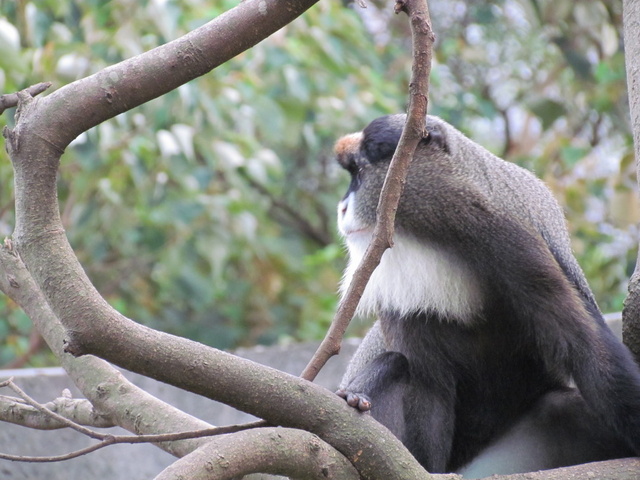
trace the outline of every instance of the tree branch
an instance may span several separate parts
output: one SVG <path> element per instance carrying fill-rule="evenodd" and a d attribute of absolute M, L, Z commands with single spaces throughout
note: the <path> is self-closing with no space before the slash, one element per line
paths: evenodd
<path fill-rule="evenodd" d="M 253 473 L 265 473 L 312 480 L 358 480 L 360 476 L 354 467 L 343 455 L 311 433 L 301 430 L 272 427 L 238 433 L 230 436 L 218 437 L 187 456 L 175 462 L 157 476 L 155 480 L 176 480 L 180 478 L 188 478 L 192 480 L 229 480 Z"/>
<path fill-rule="evenodd" d="M 49 415 L 28 404 L 22 399 L 0 395 L 0 421 L 7 422 L 39 430 L 51 430 L 65 428 L 65 424 L 57 421 Z M 113 420 L 107 415 L 103 415 L 97 412 L 89 401 L 85 399 L 75 399 L 71 398 L 69 390 L 65 389 L 62 396 L 50 402 L 43 404 L 44 407 L 80 425 L 104 428 L 116 426 Z"/>
<path fill-rule="evenodd" d="M 54 181 L 60 155 L 67 144 L 81 132 L 109 118 L 169 91 L 187 81 L 207 72 L 256 43 L 286 24 L 318 0 L 252 0 L 243 2 L 237 7 L 195 31 L 175 41 L 73 83 L 34 103 L 28 90 L 15 96 L 22 103 L 16 115 L 17 126 L 13 131 L 5 130 L 17 150 L 34 140 L 31 151 L 39 152 L 37 143 L 45 147 L 41 154 L 24 152 L 32 161 L 16 171 L 16 230 L 14 236 L 17 245 L 22 244 L 22 258 L 29 258 L 29 245 L 34 246 L 39 242 L 30 242 L 30 234 L 41 241 L 49 234 L 58 236 L 64 233 L 59 217 Z M 154 431 L 206 424 L 169 406 L 131 385 L 116 370 L 94 358 L 73 359 L 62 351 L 63 330 L 27 271 L 4 249 L 0 248 L 0 273 L 6 267 L 2 262 L 8 262 L 12 268 L 22 268 L 22 280 L 17 281 L 10 272 L 5 279 L 5 292 L 18 302 L 32 319 L 39 318 L 38 329 L 45 334 L 46 340 L 85 395 L 104 411 L 118 411 L 118 424 L 133 431 Z M 188 453 L 198 446 L 200 442 L 181 442 L 174 446 L 162 445 L 179 456 Z M 72 270 L 79 271 L 83 281 L 88 281 L 74 257 Z M 41 209 L 33 206 L 41 202 L 48 207 Z M 22 173 L 33 180 L 31 184 L 23 179 Z M 82 371 L 86 369 L 92 373 L 88 376 Z M 34 259 L 40 255 L 32 250 Z M 155 418 L 150 418 L 150 412 L 155 412 Z"/>
<path fill-rule="evenodd" d="M 106 120 L 169 92 L 187 82 L 203 75 L 253 46 L 292 21 L 315 4 L 318 0 L 247 0 L 202 26 L 177 39 L 100 71 L 95 74 L 67 85 L 40 100 L 45 104 L 40 107 L 49 120 L 49 125 L 40 125 L 44 129 L 40 133 L 61 150 L 79 134 Z"/>
<path fill-rule="evenodd" d="M 262 422 L 256 422 L 249 424 L 224 427 L 215 427 L 192 431 L 184 431 L 161 434 L 139 435 L 132 436 L 107 434 L 93 430 L 73 420 L 54 411 L 47 405 L 40 404 L 27 394 L 11 379 L 0 382 L 0 388 L 7 387 L 11 389 L 20 396 L 22 401 L 44 416 L 50 418 L 57 426 L 70 428 L 88 437 L 99 440 L 100 443 L 63 455 L 44 457 L 35 457 L 0 454 L 0 459 L 31 462 L 53 462 L 71 459 L 110 445 L 128 443 L 156 443 L 167 442 L 241 432 L 257 426 L 262 426 Z M 111 421 L 109 426 L 114 426 Z M 69 398 L 71 394 L 67 391 Z"/>
<path fill-rule="evenodd" d="M 12 378 L 11 378 L 0 383 L 0 388 L 4 387 L 8 387 L 20 396 L 27 404 L 61 424 L 66 427 L 71 428 L 85 435 L 95 439 L 103 439 L 103 435 L 62 416 L 36 401 L 28 395 L 14 383 Z"/>
<path fill-rule="evenodd" d="M 623 20 L 626 70 L 627 74 L 627 83 L 631 122 L 634 144 L 635 157 L 638 179 L 640 183 L 640 42 L 637 37 L 640 30 L 640 3 L 633 0 L 623 0 Z M 640 363 L 640 255 L 629 284 L 629 294 L 624 303 L 623 316 L 623 340 L 633 353 L 637 362 Z"/>
<path fill-rule="evenodd" d="M 237 53 L 252 43 L 240 38 L 244 32 L 257 41 L 256 32 L 266 35 L 266 25 L 285 24 L 314 2 L 306 1 L 247 0 L 231 11 L 187 36 L 67 86 L 42 99 L 33 99 L 26 93 L 20 94 L 16 128 L 4 131 L 15 172 L 16 226 L 13 238 L 18 252 L 55 315 L 66 328 L 66 350 L 75 355 L 93 354 L 127 369 L 225 403 L 263 418 L 273 425 L 283 425 L 312 431 L 350 458 L 365 478 L 399 479 L 409 475 L 413 478 L 427 478 L 427 474 L 397 439 L 369 416 L 355 412 L 331 392 L 292 376 L 181 338 L 155 331 L 131 321 L 110 307 L 94 288 L 71 249 L 61 224 L 56 192 L 56 176 L 62 150 L 78 133 L 109 117 L 140 104 L 213 67 L 232 51 Z M 155 415 L 162 427 L 178 430 L 164 415 Z M 110 395 L 101 384 L 102 401 Z"/>
<path fill-rule="evenodd" d="M 29 234 L 34 239 L 23 248 L 31 257 L 32 266 L 29 271 L 22 269 L 23 276 L 4 277 L 11 297 L 40 292 L 36 289 L 21 289 L 31 280 L 30 271 L 47 294 L 48 300 L 42 300 L 38 305 L 50 305 L 56 314 L 51 318 L 36 320 L 47 332 L 58 317 L 68 326 L 69 345 L 76 353 L 93 354 L 133 371 L 225 403 L 265 419 L 273 425 L 283 425 L 312 431 L 356 462 L 363 478 L 400 479 L 408 473 L 415 479 L 428 478 L 418 463 L 393 435 L 369 416 L 359 414 L 331 392 L 303 380 L 182 338 L 155 331 L 131 321 L 111 308 L 94 289 L 79 265 L 60 227 L 53 222 L 41 235 Z M 131 389 L 119 387 L 120 373 L 110 373 L 119 378 L 95 384 L 88 392 L 101 402 L 100 411 L 117 412 L 125 417 L 119 420 L 135 429 L 140 428 L 139 419 L 117 408 L 117 401 L 134 401 L 133 411 L 139 414 L 152 404 L 155 424 L 141 427 L 180 431 L 179 413 L 158 414 L 160 401 L 143 392 L 137 392 L 142 398 L 126 398 Z M 78 369 L 62 351 L 62 329 L 45 335 L 67 368 Z M 16 170 L 26 168 L 32 156 L 30 146 L 12 154 Z M 19 261 L 17 257 L 9 254 L 6 249 L 0 249 L 0 259 Z M 22 302 L 29 316 L 36 317 L 32 302 Z M 23 220 L 39 217 L 39 213 L 22 211 Z M 180 443 L 170 448 L 186 453 L 193 451 Z M 76 371 L 80 387 L 91 379 L 82 377 L 81 371 Z M 31 164 L 32 172 L 38 181 L 41 169 Z M 41 154 L 38 161 L 55 161 L 58 156 L 48 157 Z M 85 362 L 100 362 L 95 358 L 80 358 Z M 32 221 L 27 221 L 24 226 L 29 231 Z M 35 208 L 51 209 L 44 204 Z M 24 189 L 23 194 L 30 195 L 30 189 Z M 30 176 L 27 169 L 20 174 Z M 183 413 L 183 418 L 192 418 Z"/>
<path fill-rule="evenodd" d="M 116 424 L 134 433 L 158 433 L 173 432 L 186 429 L 193 430 L 209 428 L 209 424 L 193 417 L 165 403 L 132 384 L 118 371 L 106 362 L 94 357 L 75 358 L 63 352 L 64 328 L 49 306 L 47 302 L 14 249 L 10 239 L 5 239 L 4 245 L 0 245 L 0 290 L 15 301 L 31 319 L 74 382 L 100 414 L 108 414 Z M 161 448 L 178 457 L 185 455 L 199 447 L 204 441 L 200 439 L 160 444 Z"/>
<path fill-rule="evenodd" d="M 413 47 L 413 64 L 411 81 L 409 87 L 410 94 L 407 120 L 397 147 L 389 167 L 381 192 L 377 209 L 377 220 L 370 245 L 356 271 L 345 295 L 341 300 L 329 331 L 312 359 L 301 374 L 302 378 L 313 380 L 329 358 L 339 352 L 343 336 L 355 312 L 368 280 L 379 263 L 385 251 L 393 245 L 393 234 L 396 211 L 403 188 L 408 167 L 418 144 L 426 135 L 426 118 L 433 43 L 435 41 L 426 0 L 397 0 L 395 8 L 396 13 L 403 11 L 409 16 L 411 26 Z"/>
<path fill-rule="evenodd" d="M 557 480 L 580 479 L 617 480 L 637 480 L 640 469 L 640 459 L 636 458 L 627 458 L 586 464 L 549 470 L 508 475 L 497 475 L 490 477 L 499 480 Z"/>
<path fill-rule="evenodd" d="M 34 463 L 48 463 L 64 461 L 79 457 L 98 450 L 107 446 L 113 443 L 110 439 L 95 444 L 76 451 L 61 455 L 36 457 L 32 456 L 16 455 L 0 453 L 0 459 L 4 460 Z"/>

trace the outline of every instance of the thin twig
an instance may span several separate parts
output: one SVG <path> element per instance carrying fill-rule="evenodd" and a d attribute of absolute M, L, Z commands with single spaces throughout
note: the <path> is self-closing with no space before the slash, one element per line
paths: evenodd
<path fill-rule="evenodd" d="M 435 38 L 432 31 L 427 0 L 397 0 L 395 7 L 396 14 L 403 10 L 409 17 L 412 31 L 413 53 L 413 62 L 407 121 L 395 153 L 390 164 L 380 196 L 377 211 L 377 220 L 371 242 L 358 268 L 354 274 L 346 294 L 341 300 L 330 328 L 314 356 L 301 374 L 302 378 L 312 381 L 330 357 L 338 353 L 343 336 L 354 314 L 365 287 L 371 275 L 379 263 L 384 251 L 392 246 L 395 215 L 404 184 L 408 167 L 418 144 L 426 135 L 426 119 L 429 78 L 431 68 L 432 48 Z"/>
<path fill-rule="evenodd" d="M 80 456 L 110 445 L 119 444 L 155 443 L 166 442 L 233 433 L 249 429 L 267 426 L 263 420 L 245 424 L 220 427 L 215 427 L 192 431 L 162 434 L 136 435 L 117 435 L 101 433 L 90 429 L 60 415 L 36 401 L 14 383 L 13 377 L 1 382 L 0 387 L 8 387 L 15 392 L 28 404 L 44 414 L 49 416 L 64 425 L 99 441 L 98 443 L 70 453 L 55 456 L 39 457 L 6 454 L 0 453 L 0 459 L 14 461 L 37 462 L 41 463 L 63 461 Z"/>
<path fill-rule="evenodd" d="M 0 453 L 0 459 L 4 460 L 35 463 L 47 463 L 63 461 L 75 458 L 87 454 L 115 443 L 113 436 L 109 441 L 106 440 L 88 447 L 65 454 L 54 456 L 44 456 L 40 457 L 30 456 L 15 455 Z"/>
<path fill-rule="evenodd" d="M 62 416 L 41 404 L 35 400 L 15 384 L 12 377 L 0 385 L 8 387 L 21 397 L 25 402 L 39 411 L 47 415 L 60 423 L 85 435 L 98 440 L 104 440 L 106 436 L 104 434 L 94 431 L 75 422 Z"/>
<path fill-rule="evenodd" d="M 41 430 L 54 430 L 64 428 L 66 426 L 54 420 L 47 414 L 29 405 L 21 398 L 0 395 L 0 420 L 29 428 Z M 88 399 L 73 399 L 69 391 L 65 389 L 60 397 L 43 405 L 55 412 L 62 414 L 65 418 L 72 419 L 81 425 L 102 428 L 108 428 L 118 426 L 112 418 L 96 411 Z"/>
<path fill-rule="evenodd" d="M 6 109 L 16 107 L 18 104 L 18 93 L 13 93 L 9 94 L 0 95 L 0 114 L 2 114 Z M 26 92 L 33 97 L 38 95 L 48 89 L 53 84 L 50 82 L 43 82 L 31 86 L 24 90 L 22 90 Z"/>

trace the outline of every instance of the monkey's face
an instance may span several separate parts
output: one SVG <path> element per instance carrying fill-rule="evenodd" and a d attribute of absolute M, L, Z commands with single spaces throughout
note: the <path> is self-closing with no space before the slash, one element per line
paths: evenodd
<path fill-rule="evenodd" d="M 349 246 L 354 243 L 367 245 L 374 227 L 376 218 L 376 209 L 380 192 L 388 166 L 400 137 L 405 115 L 393 115 L 379 118 L 375 120 L 361 132 L 350 134 L 339 139 L 335 146 L 335 151 L 338 162 L 351 174 L 351 181 L 346 193 L 338 205 L 338 227 L 340 232 L 345 238 Z"/>
<path fill-rule="evenodd" d="M 380 194 L 389 165 L 400 138 L 406 117 L 405 115 L 389 115 L 374 120 L 362 131 L 345 136 L 338 140 L 335 146 L 335 152 L 338 162 L 351 174 L 351 182 L 345 195 L 338 206 L 338 229 L 345 238 L 348 246 L 355 242 L 367 244 L 375 224 L 377 206 Z M 435 123 L 428 126 L 429 134 L 421 143 L 410 166 L 405 185 L 405 192 L 400 201 L 396 219 L 396 229 L 415 230 L 409 223 L 414 223 L 415 198 L 425 205 L 435 200 L 432 193 L 439 182 L 436 176 L 442 176 L 445 169 L 441 159 L 449 156 L 443 134 Z"/>

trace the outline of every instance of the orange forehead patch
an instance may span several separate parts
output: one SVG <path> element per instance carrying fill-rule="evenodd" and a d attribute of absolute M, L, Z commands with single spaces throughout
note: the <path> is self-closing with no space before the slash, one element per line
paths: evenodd
<path fill-rule="evenodd" d="M 334 152 L 338 157 L 342 157 L 347 155 L 354 154 L 359 150 L 362 137 L 362 132 L 357 132 L 341 137 L 336 143 L 334 147 Z"/>

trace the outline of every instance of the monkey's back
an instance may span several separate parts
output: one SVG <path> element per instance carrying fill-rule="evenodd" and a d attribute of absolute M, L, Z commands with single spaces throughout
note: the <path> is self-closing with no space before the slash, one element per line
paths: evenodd
<path fill-rule="evenodd" d="M 546 184 L 531 172 L 515 164 L 501 159 L 471 140 L 458 130 L 437 117 L 428 116 L 427 125 L 437 126 L 446 135 L 445 142 L 449 149 L 448 162 L 452 163 L 454 174 L 459 176 L 459 180 L 471 184 L 482 192 L 486 199 L 498 209 L 530 226 L 542 236 L 554 257 L 567 276 L 587 302 L 598 312 L 598 307 L 582 270 L 573 254 L 564 214 L 562 209 Z"/>

